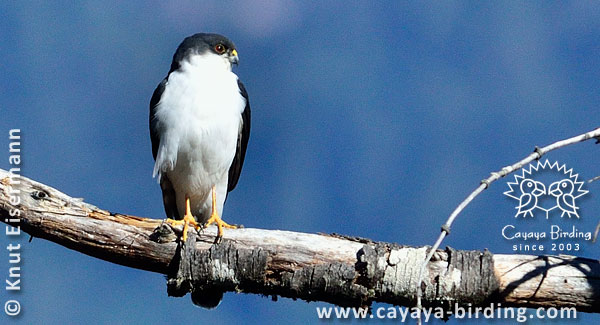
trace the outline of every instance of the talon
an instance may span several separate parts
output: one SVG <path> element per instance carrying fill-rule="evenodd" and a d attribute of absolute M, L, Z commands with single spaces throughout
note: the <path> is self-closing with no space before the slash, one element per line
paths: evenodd
<path fill-rule="evenodd" d="M 217 237 L 220 238 L 223 236 L 223 228 L 235 229 L 238 227 L 234 225 L 231 225 L 222 220 L 219 215 L 215 212 L 213 212 L 213 213 L 207 222 L 206 221 L 205 227 L 207 227 L 213 223 L 216 223 L 218 230 Z"/>
<path fill-rule="evenodd" d="M 187 239 L 187 235 L 189 228 L 190 224 L 191 225 L 196 229 L 200 229 L 200 225 L 198 224 L 193 216 L 190 211 L 191 211 L 189 198 L 186 198 L 186 209 L 184 217 L 182 220 L 179 220 L 167 219 L 166 222 L 173 226 L 182 225 L 183 225 L 183 230 L 182 239 L 184 243 Z"/>
<path fill-rule="evenodd" d="M 229 224 L 222 220 L 220 216 L 218 215 L 216 207 L 216 189 L 214 185 L 212 188 L 212 212 L 210 217 L 205 224 L 204 227 L 207 227 L 213 223 L 217 223 L 216 224 L 218 228 L 217 238 L 215 239 L 215 243 L 219 243 L 223 235 L 223 228 L 236 229 L 237 226 Z"/>

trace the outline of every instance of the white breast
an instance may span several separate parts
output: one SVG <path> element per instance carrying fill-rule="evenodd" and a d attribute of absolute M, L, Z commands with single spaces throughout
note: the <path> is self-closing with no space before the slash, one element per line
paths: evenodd
<path fill-rule="evenodd" d="M 227 185 L 228 171 L 236 151 L 238 134 L 241 121 L 241 114 L 245 106 L 245 100 L 240 94 L 236 76 L 221 57 L 214 55 L 196 56 L 191 60 L 183 63 L 180 69 L 171 73 L 155 113 L 157 131 L 161 134 L 154 172 L 156 174 L 166 173 L 173 185 L 177 194 L 177 206 L 183 205 L 185 195 L 199 199 L 207 197 L 213 184 L 221 188 Z M 192 206 L 202 204 L 202 202 L 192 202 Z"/>

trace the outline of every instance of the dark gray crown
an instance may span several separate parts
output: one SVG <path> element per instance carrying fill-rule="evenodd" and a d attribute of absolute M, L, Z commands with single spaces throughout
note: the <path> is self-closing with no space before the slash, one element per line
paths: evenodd
<path fill-rule="evenodd" d="M 220 34 L 204 33 L 198 33 L 184 39 L 177 49 L 174 55 L 171 67 L 170 72 L 177 70 L 180 66 L 182 61 L 186 59 L 189 55 L 206 53 L 206 51 L 210 51 L 216 54 L 218 54 L 215 49 L 216 45 L 220 44 L 224 45 L 227 50 L 230 51 L 235 49 L 234 43 L 226 37 Z"/>

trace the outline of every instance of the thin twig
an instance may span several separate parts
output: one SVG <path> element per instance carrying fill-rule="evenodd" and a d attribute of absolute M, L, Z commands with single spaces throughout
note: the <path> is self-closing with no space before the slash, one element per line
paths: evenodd
<path fill-rule="evenodd" d="M 421 266 L 418 277 L 417 300 L 417 308 L 422 311 L 422 300 L 423 290 L 421 284 L 426 267 L 433 255 L 440 246 L 443 240 L 450 232 L 451 225 L 459 214 L 465 209 L 467 205 L 492 183 L 505 176 L 515 171 L 520 169 L 527 164 L 535 160 L 539 160 L 543 155 L 551 151 L 570 145 L 592 139 L 597 139 L 596 143 L 600 143 L 600 127 L 593 130 L 577 136 L 556 142 L 544 147 L 540 148 L 536 146 L 534 151 L 522 160 L 512 165 L 503 168 L 497 172 L 492 172 L 489 177 L 481 181 L 480 185 L 464 200 L 458 206 L 451 214 L 444 225 L 442 225 L 440 234 L 437 240 L 430 250 Z M 416 324 L 421 324 L 420 314 Z"/>
<path fill-rule="evenodd" d="M 600 176 L 597 176 L 593 178 L 589 180 L 588 179 L 588 184 L 598 180 L 600 180 Z"/>
<path fill-rule="evenodd" d="M 593 240 L 592 238 L 592 243 L 595 243 L 597 239 L 598 235 L 600 231 L 600 222 L 599 222 L 596 227 L 594 233 Z"/>

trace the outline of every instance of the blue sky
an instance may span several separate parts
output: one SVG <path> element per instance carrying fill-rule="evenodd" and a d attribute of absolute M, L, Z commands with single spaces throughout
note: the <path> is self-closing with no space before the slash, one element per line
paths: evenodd
<path fill-rule="evenodd" d="M 253 109 L 251 138 L 241 180 L 225 206 L 225 220 L 249 227 L 346 234 L 414 246 L 432 245 L 450 211 L 491 172 L 522 158 L 539 146 L 599 127 L 598 111 L 600 96 L 600 5 L 594 2 L 421 2 L 407 3 L 327 2 L 315 4 L 277 0 L 260 2 L 197 1 L 55 2 L 5 2 L 0 5 L 0 98 L 0 144 L 8 158 L 8 129 L 19 128 L 23 131 L 23 174 L 107 210 L 160 219 L 164 217 L 160 188 L 151 176 L 153 165 L 148 128 L 148 104 L 154 88 L 167 73 L 173 53 L 183 38 L 197 32 L 218 32 L 236 42 L 241 62 L 235 71 L 246 85 Z M 160 323 L 217 321 L 277 324 L 286 321 L 317 322 L 315 307 L 328 304 L 228 293 L 216 312 L 195 308 L 188 298 L 168 298 L 163 276 L 111 264 L 36 238 L 29 244 L 23 235 L 23 291 L 18 295 L 23 307 L 22 322 Z M 501 231 L 508 223 L 545 231 L 550 222 L 591 232 L 598 221 L 600 182 L 588 184 L 589 194 L 580 201 L 580 220 L 514 220 L 515 202 L 503 195 L 508 179 L 502 179 L 485 192 L 461 214 L 445 244 L 458 249 L 485 249 L 498 253 L 514 253 Z M 587 142 L 545 156 L 573 168 L 583 180 L 600 175 L 597 159 L 600 146 Z M 581 241 L 581 251 L 572 254 L 598 259 L 598 248 Z M 585 319 L 598 321 L 598 315 L 579 315 Z M 0 168 L 8 168 L 8 159 L 0 159 Z M 1 247 L 8 244 L 6 236 L 0 236 Z"/>

